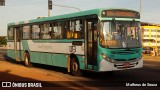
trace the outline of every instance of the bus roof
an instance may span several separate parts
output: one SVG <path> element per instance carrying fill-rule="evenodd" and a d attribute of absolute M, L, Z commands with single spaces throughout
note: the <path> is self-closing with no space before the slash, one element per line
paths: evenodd
<path fill-rule="evenodd" d="M 126 10 L 133 11 L 135 10 L 123 9 L 107 9 L 101 8 L 103 9 L 95 9 L 84 11 L 78 12 L 67 14 L 54 16 L 41 18 L 34 19 L 32 20 L 24 21 L 9 23 L 8 26 L 10 26 L 19 25 L 31 23 L 42 22 L 53 20 L 57 20 L 62 19 L 69 18 L 83 16 L 92 15 L 96 14 L 94 15 L 98 15 L 99 18 L 101 16 L 101 12 L 104 10 Z"/>

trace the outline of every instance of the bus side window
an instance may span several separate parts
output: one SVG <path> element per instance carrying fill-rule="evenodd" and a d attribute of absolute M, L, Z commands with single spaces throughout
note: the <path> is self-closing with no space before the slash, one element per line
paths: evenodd
<path fill-rule="evenodd" d="M 76 20 L 74 21 L 70 21 L 69 24 L 69 30 L 67 30 L 67 38 L 71 38 L 78 39 L 84 38 L 84 33 L 83 35 L 84 32 L 82 28 L 82 21 L 80 20 Z"/>
<path fill-rule="evenodd" d="M 10 40 L 14 40 L 14 29 L 12 28 L 8 28 L 8 39 Z"/>
<path fill-rule="evenodd" d="M 39 39 L 40 37 L 40 30 L 39 25 L 33 25 L 32 28 L 32 39 Z"/>
<path fill-rule="evenodd" d="M 65 38 L 69 39 L 67 38 L 70 38 L 70 32 L 69 27 L 70 29 L 69 25 L 69 21 L 65 21 L 64 26 L 64 30 L 65 30 L 64 34 L 66 34 L 65 37 Z"/>
<path fill-rule="evenodd" d="M 54 30 L 54 37 L 55 39 L 59 39 L 63 38 L 63 32 L 62 28 L 63 30 L 62 24 L 63 26 L 62 22 L 57 22 L 59 23 L 55 23 L 53 30 Z"/>
<path fill-rule="evenodd" d="M 50 33 L 50 24 L 48 23 L 44 24 L 43 23 L 42 34 L 42 39 L 50 39 L 51 38 Z"/>
<path fill-rule="evenodd" d="M 54 28 L 54 23 L 51 23 L 50 26 L 50 35 L 53 40 L 55 37 L 54 33 L 55 35 Z"/>
<path fill-rule="evenodd" d="M 78 39 L 83 38 L 84 33 L 83 35 L 83 28 L 82 30 L 83 25 L 82 27 L 82 21 L 81 20 L 77 20 L 76 23 L 76 38 L 80 38 Z"/>
<path fill-rule="evenodd" d="M 70 21 L 70 28 L 69 35 L 70 33 L 70 38 L 74 38 L 74 34 L 75 26 L 75 22 L 74 21 Z"/>
<path fill-rule="evenodd" d="M 23 29 L 23 39 L 30 39 L 30 35 L 31 33 L 29 24 L 28 26 L 24 26 Z"/>

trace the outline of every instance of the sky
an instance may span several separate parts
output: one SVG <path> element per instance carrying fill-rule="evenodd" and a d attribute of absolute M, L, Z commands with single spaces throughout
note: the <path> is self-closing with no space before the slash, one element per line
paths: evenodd
<path fill-rule="evenodd" d="M 6 5 L 4 6 L 0 6 L 0 36 L 6 36 L 7 34 L 7 24 L 11 22 L 25 21 L 33 19 L 35 19 L 38 17 L 47 17 L 48 15 L 48 0 L 6 0 Z M 82 11 L 98 8 L 124 8 L 140 11 L 140 0 L 52 0 L 53 2 L 53 8 L 51 11 L 51 16 L 59 15 L 64 14 L 76 12 L 78 12 L 78 10 L 73 8 L 68 8 L 64 7 L 54 6 L 55 5 L 61 5 L 79 8 Z M 142 2 L 141 6 L 142 4 L 141 21 L 144 22 L 148 22 L 158 24 L 160 24 L 160 10 L 159 12 L 160 4 L 159 6 L 160 0 L 141 0 Z"/>

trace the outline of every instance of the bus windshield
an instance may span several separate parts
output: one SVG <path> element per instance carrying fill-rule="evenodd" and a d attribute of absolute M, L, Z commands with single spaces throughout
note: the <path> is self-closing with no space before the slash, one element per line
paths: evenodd
<path fill-rule="evenodd" d="M 103 22 L 101 23 L 100 38 L 100 43 L 102 47 L 109 48 L 132 48 L 141 47 L 142 45 L 141 37 L 140 22 L 130 21 L 109 21 L 107 22 Z"/>

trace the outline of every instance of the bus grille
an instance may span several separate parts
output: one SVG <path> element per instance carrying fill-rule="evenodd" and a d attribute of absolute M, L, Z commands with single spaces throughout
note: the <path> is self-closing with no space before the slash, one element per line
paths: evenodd
<path fill-rule="evenodd" d="M 129 67 L 124 67 L 124 63 L 120 63 L 114 64 L 114 68 L 115 67 L 119 69 L 130 68 L 134 67 L 139 63 L 137 62 L 134 62 L 130 63 Z"/>
<path fill-rule="evenodd" d="M 129 60 L 123 59 L 115 59 L 113 60 L 120 61 L 129 61 L 136 60 L 136 58 L 131 58 L 133 59 L 127 59 Z"/>

